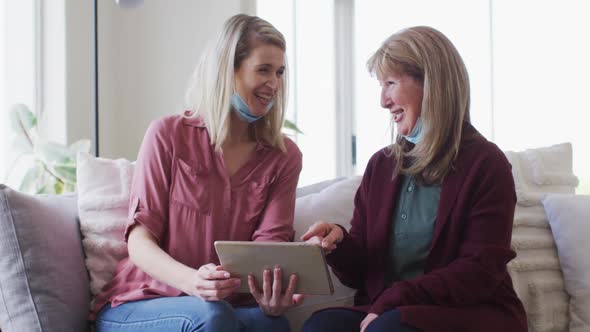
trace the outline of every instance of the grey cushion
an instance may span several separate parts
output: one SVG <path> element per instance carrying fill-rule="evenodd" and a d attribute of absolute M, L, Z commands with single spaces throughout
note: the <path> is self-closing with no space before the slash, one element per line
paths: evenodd
<path fill-rule="evenodd" d="M 90 299 L 88 275 L 85 267 L 77 216 L 76 195 L 63 195 L 33 196 L 20 193 L 0 184 L 0 326 L 4 332 L 19 331 L 42 332 L 63 331 L 85 331 Z"/>

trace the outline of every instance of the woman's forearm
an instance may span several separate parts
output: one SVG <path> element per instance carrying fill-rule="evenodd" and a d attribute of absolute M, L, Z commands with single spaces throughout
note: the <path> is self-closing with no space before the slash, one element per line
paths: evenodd
<path fill-rule="evenodd" d="M 143 225 L 136 225 L 129 234 L 128 243 L 129 256 L 132 262 L 143 271 L 155 279 L 168 285 L 178 289 L 190 295 L 191 280 L 197 271 L 179 262 L 166 253 L 157 243 L 157 241 L 149 231 Z"/>

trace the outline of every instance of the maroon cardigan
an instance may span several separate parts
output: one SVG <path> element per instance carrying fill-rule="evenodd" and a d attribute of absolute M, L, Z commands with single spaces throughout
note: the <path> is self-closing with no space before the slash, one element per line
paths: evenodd
<path fill-rule="evenodd" d="M 469 124 L 465 124 L 459 154 L 452 170 L 443 181 L 432 243 L 425 265 L 425 274 L 416 278 L 385 285 L 384 274 L 392 224 L 392 218 L 400 187 L 400 180 L 392 177 L 394 161 L 381 150 L 374 155 L 369 162 L 355 197 L 355 207 L 349 232 L 345 232 L 345 238 L 326 259 L 344 285 L 357 289 L 354 309 L 379 314 L 395 308 L 400 309 L 402 322 L 428 332 L 495 332 L 500 331 L 527 332 L 527 321 L 525 311 L 514 290 L 505 265 L 516 256 L 510 247 L 513 220 L 516 198 L 511 166 L 500 149 L 482 136 Z"/>

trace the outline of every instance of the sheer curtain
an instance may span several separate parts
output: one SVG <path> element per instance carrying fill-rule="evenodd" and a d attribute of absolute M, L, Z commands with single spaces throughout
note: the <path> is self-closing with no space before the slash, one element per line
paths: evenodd
<path fill-rule="evenodd" d="M 17 103 L 25 104 L 34 112 L 36 107 L 37 83 L 36 70 L 37 66 L 36 39 L 36 23 L 38 0 L 2 0 L 0 4 L 0 183 L 11 183 L 18 172 L 13 172 L 8 179 L 7 172 L 15 156 L 11 143 L 13 132 L 10 125 L 9 112 L 13 105 Z"/>

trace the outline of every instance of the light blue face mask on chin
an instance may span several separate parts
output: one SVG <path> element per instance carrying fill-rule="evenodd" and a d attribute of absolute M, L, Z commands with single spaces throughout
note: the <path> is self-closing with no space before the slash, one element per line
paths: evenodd
<path fill-rule="evenodd" d="M 267 107 L 266 111 L 264 115 L 258 116 L 253 114 L 248 106 L 239 94 L 236 91 L 231 97 L 231 104 L 233 109 L 241 118 L 249 123 L 253 123 L 266 115 L 274 105 L 274 99 L 270 101 L 269 105 Z"/>
<path fill-rule="evenodd" d="M 421 117 L 418 117 L 418 118 L 412 130 L 409 135 L 402 135 L 402 137 L 411 143 L 416 144 L 422 140 L 423 128 Z"/>

